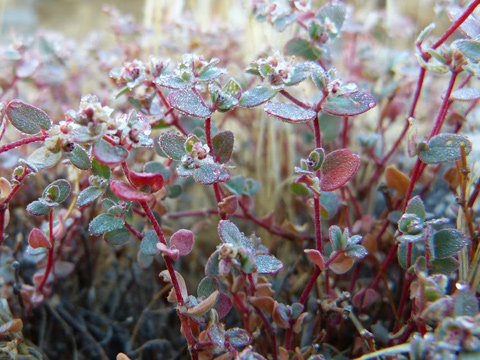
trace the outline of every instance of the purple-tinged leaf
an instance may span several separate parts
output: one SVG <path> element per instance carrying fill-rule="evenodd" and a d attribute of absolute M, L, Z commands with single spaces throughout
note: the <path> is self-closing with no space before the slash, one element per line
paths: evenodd
<path fill-rule="evenodd" d="M 220 259 L 219 250 L 217 250 L 211 254 L 205 266 L 205 274 L 208 276 L 213 277 L 218 276 L 219 272 L 219 263 Z"/>
<path fill-rule="evenodd" d="M 181 256 L 185 256 L 189 254 L 192 250 L 194 245 L 194 236 L 193 232 L 185 229 L 180 229 L 171 236 L 170 241 L 170 246 L 178 250 Z"/>
<path fill-rule="evenodd" d="M 291 123 L 304 123 L 309 121 L 315 119 L 317 112 L 311 109 L 305 109 L 293 104 L 279 103 L 268 102 L 264 107 L 264 111 L 268 114 L 276 117 L 283 121 Z"/>
<path fill-rule="evenodd" d="M 231 156 L 233 151 L 234 141 L 234 134 L 230 131 L 219 131 L 216 135 L 212 137 L 212 148 L 213 146 L 212 152 L 216 162 L 218 162 L 222 164 L 228 162 Z"/>
<path fill-rule="evenodd" d="M 180 254 L 178 249 L 169 248 L 163 243 L 162 242 L 158 242 L 156 246 L 158 251 L 161 252 L 162 252 L 163 255 L 169 257 L 173 260 L 178 260 Z"/>
<path fill-rule="evenodd" d="M 468 138 L 462 135 L 456 134 L 449 134 L 445 133 L 435 136 L 429 140 L 427 145 L 427 149 L 423 151 L 419 151 L 419 157 L 421 161 L 427 164 L 437 164 L 451 162 L 459 160 L 461 157 L 461 144 L 465 147 L 466 156 L 472 151 L 472 144 Z"/>
<path fill-rule="evenodd" d="M 203 164 L 200 168 L 194 170 L 193 175 L 195 181 L 200 184 L 205 185 L 210 185 L 216 183 L 219 179 L 219 173 L 217 168 L 214 164 L 206 163 L 207 164 Z"/>
<path fill-rule="evenodd" d="M 238 350 L 241 350 L 249 344 L 251 340 L 251 336 L 250 335 L 246 330 L 239 328 L 235 327 L 237 328 L 231 328 L 226 331 L 226 340 L 230 345 L 231 346 Z"/>
<path fill-rule="evenodd" d="M 159 239 L 154 230 L 145 230 L 145 235 L 142 240 L 140 246 L 140 250 L 144 255 L 153 256 L 158 254 L 159 253 L 159 249 L 157 248 L 157 244 L 159 244 Z"/>
<path fill-rule="evenodd" d="M 357 91 L 348 93 L 341 95 L 329 95 L 323 104 L 321 110 L 326 113 L 337 116 L 352 116 L 361 114 L 371 109 L 376 106 L 375 98 L 367 92 L 359 90 L 361 91 Z"/>
<path fill-rule="evenodd" d="M 226 293 L 220 292 L 217 298 L 216 304 L 214 305 L 214 309 L 216 310 L 218 315 L 220 319 L 225 317 L 231 309 L 232 307 L 232 302 L 230 298 Z"/>
<path fill-rule="evenodd" d="M 148 186 L 150 191 L 153 193 L 156 192 L 162 188 L 164 183 L 164 179 L 162 175 L 157 173 L 153 173 L 143 172 L 141 173 L 133 171 L 129 171 L 128 176 L 132 184 L 136 187 L 142 189 Z"/>
<path fill-rule="evenodd" d="M 471 101 L 475 100 L 480 99 L 480 90 L 475 88 L 459 88 L 452 92 L 451 96 L 450 97 L 451 100 L 464 101 Z"/>
<path fill-rule="evenodd" d="M 235 195 L 231 195 L 224 198 L 223 199 L 218 205 L 219 209 L 226 214 L 231 215 L 233 215 L 236 211 L 238 207 L 238 197 Z"/>
<path fill-rule="evenodd" d="M 42 130 L 50 130 L 52 123 L 52 119 L 42 110 L 34 106 L 25 103 L 19 100 L 12 100 L 7 106 L 5 110 L 5 114 L 12 125 L 20 131 L 26 134 L 36 134 Z"/>
<path fill-rule="evenodd" d="M 206 314 L 210 309 L 212 309 L 216 302 L 219 294 L 219 290 L 216 290 L 205 299 L 198 304 L 193 307 L 189 308 L 187 311 L 187 315 L 193 316 L 195 317 L 199 317 Z"/>
<path fill-rule="evenodd" d="M 100 139 L 93 144 L 92 151 L 93 154 L 98 161 L 104 164 L 111 165 L 115 165 L 124 162 L 127 158 L 129 154 L 128 150 L 122 146 L 118 145 L 114 146 L 102 139 Z"/>
<path fill-rule="evenodd" d="M 379 300 L 379 296 L 377 292 L 370 288 L 366 288 L 368 289 L 362 289 L 355 294 L 352 299 L 352 303 L 355 307 L 359 309 L 363 309 L 371 305 Z"/>
<path fill-rule="evenodd" d="M 255 107 L 262 104 L 266 102 L 272 98 L 277 94 L 277 90 L 272 89 L 266 86 L 259 85 L 253 89 L 243 92 L 241 99 L 240 97 L 239 105 L 243 107 L 250 108 Z"/>
<path fill-rule="evenodd" d="M 211 116 L 212 112 L 208 106 L 205 103 L 201 96 L 195 92 L 191 89 L 183 89 L 172 92 L 168 96 L 168 101 L 171 106 L 176 109 L 180 111 L 188 116 L 199 118 L 207 118 Z"/>
<path fill-rule="evenodd" d="M 279 260 L 273 256 L 269 255 L 258 255 L 256 256 L 255 257 L 255 263 L 257 267 L 257 272 L 260 274 L 274 274 L 280 271 L 283 267 L 283 263 Z"/>
<path fill-rule="evenodd" d="M 359 166 L 359 156 L 354 154 L 349 149 L 339 149 L 327 154 L 321 168 L 322 172 L 322 176 L 320 180 L 320 189 L 323 191 L 333 191 L 343 186 L 356 172 Z"/>
<path fill-rule="evenodd" d="M 110 182 L 110 187 L 113 193 L 123 200 L 133 201 L 146 202 L 153 201 L 155 198 L 153 194 L 144 193 L 139 191 L 132 186 L 120 180 L 114 180 Z"/>
<path fill-rule="evenodd" d="M 52 246 L 51 242 L 49 240 L 45 235 L 42 230 L 41 230 L 37 228 L 33 228 L 30 233 L 28 239 L 29 246 L 35 249 L 40 248 L 46 248 L 50 249 Z"/>
<path fill-rule="evenodd" d="M 70 275 L 74 271 L 75 267 L 75 264 L 71 262 L 66 261 L 62 261 L 56 260 L 54 265 L 55 273 L 55 277 L 58 278 L 65 278 Z"/>
<path fill-rule="evenodd" d="M 112 231 L 121 228 L 124 224 L 124 220 L 120 218 L 114 216 L 110 214 L 103 213 L 99 215 L 92 220 L 89 225 L 89 231 L 91 235 L 100 235 L 106 232 Z"/>
<path fill-rule="evenodd" d="M 181 295 L 184 300 L 188 297 L 188 292 L 185 281 L 182 275 L 176 271 L 175 270 L 175 275 L 177 279 L 177 282 L 179 286 Z M 166 282 L 173 283 L 170 274 L 168 270 L 164 270 L 158 275 Z M 167 299 L 168 301 L 172 302 L 176 302 L 178 301 L 174 290 L 169 295 Z"/>

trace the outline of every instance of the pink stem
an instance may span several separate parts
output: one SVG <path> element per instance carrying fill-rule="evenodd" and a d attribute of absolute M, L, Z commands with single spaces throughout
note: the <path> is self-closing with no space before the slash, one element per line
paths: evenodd
<path fill-rule="evenodd" d="M 53 211 L 51 210 L 49 214 L 49 238 L 51 245 L 50 250 L 49 248 L 48 255 L 47 264 L 42 281 L 39 286 L 38 290 L 41 294 L 43 291 L 43 289 L 46 283 L 50 273 L 52 271 L 54 260 L 54 249 L 55 241 L 53 235 Z"/>
<path fill-rule="evenodd" d="M 4 145 L 0 147 L 0 153 L 2 153 L 11 150 L 20 146 L 35 142 L 44 141 L 47 137 L 48 139 L 49 135 L 39 135 L 28 138 L 21 139 L 11 143 Z"/>

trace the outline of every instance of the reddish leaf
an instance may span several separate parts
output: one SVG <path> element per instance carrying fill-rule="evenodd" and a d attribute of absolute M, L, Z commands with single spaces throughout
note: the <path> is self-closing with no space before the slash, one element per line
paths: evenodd
<path fill-rule="evenodd" d="M 220 292 L 217 298 L 217 302 L 214 306 L 215 311 L 216 310 L 218 315 L 220 319 L 226 316 L 231 309 L 232 307 L 232 302 L 230 298 L 227 294 Z"/>
<path fill-rule="evenodd" d="M 322 165 L 322 177 L 320 181 L 320 189 L 323 191 L 333 191 L 343 186 L 356 172 L 359 166 L 359 156 L 346 149 L 340 149 L 332 152 L 327 155 Z"/>
<path fill-rule="evenodd" d="M 324 271 L 325 269 L 325 262 L 323 257 L 319 251 L 314 249 L 305 249 L 304 251 L 312 262 L 320 268 L 320 270 Z"/>
<path fill-rule="evenodd" d="M 345 253 L 342 253 L 337 256 L 333 262 L 329 264 L 329 268 L 335 273 L 338 274 L 342 274 L 348 271 L 352 267 L 354 263 L 353 259 L 345 255 Z"/>
<path fill-rule="evenodd" d="M 1 326 L 0 327 L 0 334 L 1 336 L 5 336 L 8 332 L 12 332 L 14 333 L 19 332 L 22 330 L 23 326 L 23 321 L 18 318 L 7 322 Z"/>
<path fill-rule="evenodd" d="M 197 316 L 195 317 L 201 316 L 207 313 L 215 304 L 220 291 L 216 290 L 212 293 L 211 295 L 197 305 L 187 310 L 187 314 L 191 316 Z"/>
<path fill-rule="evenodd" d="M 352 297 L 352 304 L 357 308 L 362 309 L 367 307 L 375 302 L 379 299 L 379 296 L 376 291 L 370 288 L 366 288 L 368 289 L 362 289 Z"/>
<path fill-rule="evenodd" d="M 33 228 L 30 233 L 28 239 L 29 244 L 32 248 L 36 249 L 37 248 L 47 248 L 51 249 L 52 245 L 49 240 L 41 230 L 37 228 Z"/>
<path fill-rule="evenodd" d="M 141 189 L 142 189 L 146 186 L 149 186 L 152 193 L 153 193 L 161 189 L 164 183 L 164 179 L 161 174 L 155 173 L 141 172 L 141 173 L 133 171 L 129 171 L 128 176 L 133 185 Z"/>
<path fill-rule="evenodd" d="M 194 236 L 192 231 L 181 229 L 173 234 L 170 239 L 170 243 L 171 247 L 178 250 L 180 255 L 184 256 L 189 254 L 192 251 L 194 243 Z"/>
<path fill-rule="evenodd" d="M 176 276 L 182 298 L 185 299 L 188 297 L 188 293 L 185 281 L 181 274 L 176 271 L 175 272 L 175 276 Z M 169 270 L 163 270 L 159 275 L 159 277 L 162 277 L 165 282 L 173 283 L 172 282 L 172 280 L 168 271 Z M 172 287 L 172 290 L 169 295 L 167 299 L 168 301 L 172 302 L 176 302 L 178 301 L 174 290 Z"/>
<path fill-rule="evenodd" d="M 146 202 L 152 201 L 155 199 L 154 195 L 141 192 L 136 189 L 132 186 L 120 180 L 114 180 L 110 182 L 110 187 L 113 193 L 123 200 Z"/>
<path fill-rule="evenodd" d="M 156 248 L 166 256 L 170 257 L 173 260 L 177 260 L 179 257 L 180 252 L 178 251 L 180 250 L 176 249 L 169 248 L 164 244 L 160 242 L 158 244 L 157 242 Z"/>
<path fill-rule="evenodd" d="M 236 195 L 230 195 L 232 196 L 225 197 L 218 205 L 220 210 L 225 213 L 229 215 L 231 215 L 235 213 L 237 209 L 238 205 L 238 199 Z"/>

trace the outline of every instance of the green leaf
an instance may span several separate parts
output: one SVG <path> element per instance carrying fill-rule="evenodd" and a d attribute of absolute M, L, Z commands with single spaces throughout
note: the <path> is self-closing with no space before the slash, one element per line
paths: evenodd
<path fill-rule="evenodd" d="M 216 162 L 223 164 L 229 161 L 233 151 L 234 141 L 234 134 L 230 131 L 219 131 L 216 135 L 212 137 L 212 148 L 213 146 L 212 152 Z"/>
<path fill-rule="evenodd" d="M 258 255 L 256 256 L 255 257 L 255 263 L 257 267 L 257 272 L 260 274 L 274 274 L 279 272 L 283 267 L 283 263 L 279 260 L 273 256 L 269 255 Z"/>
<path fill-rule="evenodd" d="M 217 278 L 213 277 L 206 277 L 202 279 L 197 288 L 197 296 L 199 297 L 203 297 L 207 298 L 210 295 L 217 290 L 221 290 L 219 288 L 219 282 Z"/>
<path fill-rule="evenodd" d="M 12 100 L 7 106 L 5 110 L 5 114 L 12 125 L 20 131 L 26 134 L 36 134 L 42 130 L 49 130 L 52 124 L 52 120 L 43 110 L 18 100 Z"/>
<path fill-rule="evenodd" d="M 435 233 L 434 238 L 434 255 L 435 259 L 446 258 L 456 254 L 467 244 L 469 240 L 467 236 L 461 231 L 457 229 L 442 229 Z"/>
<path fill-rule="evenodd" d="M 101 177 L 105 179 L 110 179 L 111 175 L 111 173 L 110 168 L 106 165 L 100 162 L 95 158 L 93 158 L 92 161 L 92 166 L 91 170 L 93 175 Z"/>
<path fill-rule="evenodd" d="M 320 203 L 321 217 L 324 219 L 330 219 L 334 216 L 338 209 L 340 203 L 339 198 L 337 194 L 333 192 L 321 192 L 320 195 Z"/>
<path fill-rule="evenodd" d="M 168 101 L 171 106 L 176 109 L 180 111 L 188 116 L 199 118 L 207 118 L 211 116 L 212 112 L 199 94 L 195 92 L 191 89 L 182 89 L 171 92 L 168 96 Z"/>
<path fill-rule="evenodd" d="M 322 176 L 320 180 L 320 189 L 323 191 L 333 191 L 343 186 L 356 172 L 359 166 L 359 156 L 346 149 L 338 149 L 326 155 L 321 168 L 322 172 Z"/>
<path fill-rule="evenodd" d="M 255 107 L 262 104 L 266 102 L 275 96 L 278 90 L 274 90 L 266 86 L 259 85 L 253 89 L 243 92 L 242 96 L 240 100 L 239 105 L 243 107 L 250 108 Z"/>
<path fill-rule="evenodd" d="M 53 182 L 46 187 L 42 195 L 44 198 L 48 198 L 50 196 L 51 200 L 57 203 L 60 203 L 66 200 L 69 195 L 71 191 L 71 185 L 66 179 L 60 179 Z"/>
<path fill-rule="evenodd" d="M 184 88 L 191 85 L 191 84 L 176 76 L 167 75 L 163 75 L 161 76 L 156 78 L 153 82 L 159 87 L 163 87 L 171 89 L 179 89 Z"/>
<path fill-rule="evenodd" d="M 276 117 L 283 121 L 290 123 L 304 123 L 315 119 L 317 112 L 312 109 L 305 109 L 293 104 L 268 102 L 264 107 L 264 111 L 268 114 Z"/>
<path fill-rule="evenodd" d="M 254 196 L 258 191 L 260 187 L 260 183 L 257 181 L 250 178 L 246 178 L 248 179 L 245 179 L 243 191 L 243 195 L 250 197 Z"/>
<path fill-rule="evenodd" d="M 328 35 L 332 39 L 340 35 L 341 30 L 346 17 L 346 9 L 344 4 L 335 2 L 330 2 L 326 4 L 317 12 L 316 17 L 321 20 L 324 25 Z"/>
<path fill-rule="evenodd" d="M 186 137 L 182 135 L 173 133 L 163 133 L 159 138 L 159 143 L 160 147 L 168 157 L 174 160 L 181 160 L 186 153 L 185 147 Z"/>
<path fill-rule="evenodd" d="M 129 154 L 128 150 L 124 147 L 119 145 L 114 146 L 102 139 L 100 139 L 94 143 L 92 149 L 92 153 L 98 161 L 104 164 L 111 165 L 115 165 L 124 162 L 127 158 Z"/>
<path fill-rule="evenodd" d="M 361 91 L 357 91 L 348 93 L 342 95 L 330 94 L 322 105 L 322 111 L 331 115 L 340 116 L 353 116 L 361 114 L 371 109 L 376 106 L 375 98 L 367 92 L 359 90 Z"/>
<path fill-rule="evenodd" d="M 50 208 L 45 205 L 41 202 L 37 200 L 27 205 L 26 210 L 30 213 L 37 216 L 44 215 L 48 214 L 51 210 Z"/>
<path fill-rule="evenodd" d="M 343 236 L 343 234 L 340 228 L 341 227 L 339 227 L 335 225 L 331 225 L 329 229 L 329 238 L 332 245 L 332 247 L 334 251 L 343 250 L 344 246 L 346 245 L 346 241 L 344 241 Z"/>
<path fill-rule="evenodd" d="M 214 277 L 219 275 L 219 271 L 220 253 L 218 249 L 217 248 L 210 256 L 205 266 L 205 274 L 208 276 Z"/>
<path fill-rule="evenodd" d="M 335 116 L 326 113 L 320 112 L 318 118 L 320 126 L 322 137 L 322 141 L 328 143 L 332 142 L 333 140 L 337 139 L 341 129 L 341 122 L 339 118 Z"/>
<path fill-rule="evenodd" d="M 469 139 L 464 136 L 457 134 L 441 134 L 436 136 L 435 136 L 428 142 L 426 150 L 420 150 L 418 155 L 421 161 L 427 164 L 435 164 L 446 163 L 456 161 L 461 158 L 461 149 L 460 145 L 463 144 L 467 156 L 472 151 L 472 145 Z"/>
<path fill-rule="evenodd" d="M 467 286 L 461 283 L 454 295 L 454 316 L 458 317 L 463 316 L 475 317 L 479 312 L 479 304 L 474 292 Z"/>
<path fill-rule="evenodd" d="M 397 251 L 397 255 L 399 263 L 403 269 L 407 269 L 407 253 L 408 243 L 406 242 L 401 242 L 399 246 Z M 420 255 L 416 243 L 412 243 L 411 264 L 414 265 L 417 258 Z"/>
<path fill-rule="evenodd" d="M 112 245 L 122 245 L 128 242 L 131 238 L 131 234 L 129 230 L 124 226 L 121 227 L 115 230 L 106 232 L 104 235 L 104 240 L 108 243 Z"/>
<path fill-rule="evenodd" d="M 124 220 L 120 218 L 114 216 L 110 214 L 104 214 L 99 215 L 92 220 L 89 225 L 89 231 L 91 235 L 100 235 L 106 232 L 110 232 L 111 231 L 116 230 L 124 226 Z"/>
<path fill-rule="evenodd" d="M 448 258 L 436 259 L 431 262 L 431 273 L 436 274 L 443 274 L 447 275 L 451 273 L 457 269 L 459 264 L 457 260 L 456 259 L 451 257 L 446 257 Z"/>
<path fill-rule="evenodd" d="M 240 246 L 242 245 L 244 235 L 243 235 L 235 224 L 228 220 L 220 220 L 218 227 L 218 232 L 222 241 L 222 242 Z"/>
<path fill-rule="evenodd" d="M 302 196 L 309 196 L 310 194 L 310 190 L 306 187 L 303 185 L 299 183 L 293 183 L 290 185 L 290 189 L 295 195 Z"/>
<path fill-rule="evenodd" d="M 300 38 L 293 38 L 288 41 L 284 47 L 284 52 L 289 55 L 299 56 L 304 58 L 307 60 L 312 60 L 314 61 L 318 59 L 318 57 L 312 49 L 310 42 L 304 39 Z"/>
<path fill-rule="evenodd" d="M 458 51 L 472 62 L 477 63 L 480 61 L 480 42 L 475 40 L 463 39 L 454 41 L 451 45 L 451 48 Z"/>
<path fill-rule="evenodd" d="M 225 182 L 225 186 L 227 187 L 229 191 L 236 195 L 242 195 L 243 193 L 244 188 L 245 178 L 244 176 L 236 176 Z"/>
<path fill-rule="evenodd" d="M 70 152 L 65 152 L 65 156 L 69 159 L 74 166 L 82 170 L 89 170 L 91 167 L 91 162 L 89 157 L 84 149 L 80 145 L 76 144 L 75 145 L 74 149 Z"/>
<path fill-rule="evenodd" d="M 182 192 L 182 187 L 179 185 L 173 185 L 166 188 L 167 190 L 167 197 L 172 199 L 176 198 L 180 196 Z"/>
<path fill-rule="evenodd" d="M 347 250 L 346 255 L 353 258 L 359 259 L 363 258 L 368 255 L 368 253 L 365 247 L 361 245 L 357 244 L 353 245 L 348 246 L 346 250 Z"/>
<path fill-rule="evenodd" d="M 171 174 L 170 170 L 166 168 L 165 167 L 164 165 L 159 162 L 151 161 L 153 162 L 147 162 L 144 166 L 144 171 L 148 173 L 153 173 L 162 175 L 165 181 L 170 178 Z"/>
<path fill-rule="evenodd" d="M 426 213 L 424 204 L 420 197 L 420 196 L 417 195 L 410 200 L 407 206 L 405 213 L 409 214 L 413 214 L 417 216 L 423 221 L 424 221 L 426 217 Z"/>
<path fill-rule="evenodd" d="M 44 146 L 42 146 L 34 151 L 27 159 L 27 163 L 28 162 L 33 165 L 38 169 L 42 169 L 49 168 L 54 166 L 61 160 L 62 156 L 62 152 L 60 151 L 56 152 L 52 152 L 51 150 Z"/>
<path fill-rule="evenodd" d="M 195 181 L 200 184 L 205 185 L 210 185 L 217 182 L 218 180 L 218 172 L 217 168 L 214 164 L 206 163 L 199 168 L 194 170 L 193 175 Z"/>
<path fill-rule="evenodd" d="M 76 205 L 80 207 L 87 205 L 91 203 L 100 197 L 104 192 L 104 190 L 97 186 L 90 186 L 85 189 L 78 194 Z"/>
<path fill-rule="evenodd" d="M 159 253 L 159 249 L 157 247 L 158 242 L 159 244 L 159 239 L 154 230 L 145 230 L 145 235 L 141 241 L 140 250 L 144 255 L 149 255 L 151 256 L 156 255 Z"/>
<path fill-rule="evenodd" d="M 240 99 L 242 94 L 242 88 L 238 82 L 232 78 L 223 86 L 222 90 L 227 93 L 236 98 L 236 99 Z"/>

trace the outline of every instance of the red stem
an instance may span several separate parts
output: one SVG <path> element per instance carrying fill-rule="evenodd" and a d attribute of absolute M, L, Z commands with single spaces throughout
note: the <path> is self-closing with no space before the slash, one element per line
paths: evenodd
<path fill-rule="evenodd" d="M 290 100 L 295 104 L 305 109 L 310 109 L 313 107 L 309 105 L 304 103 L 297 99 L 285 90 L 281 90 L 280 93 L 281 94 L 285 97 Z"/>
<path fill-rule="evenodd" d="M 39 286 L 38 291 L 43 294 L 43 289 L 46 283 L 50 273 L 52 271 L 54 260 L 54 249 L 55 241 L 53 235 L 53 211 L 51 210 L 49 214 L 49 238 L 51 245 L 50 250 L 49 248 L 48 255 L 47 264 L 42 281 Z"/>
<path fill-rule="evenodd" d="M 11 150 L 20 146 L 35 142 L 44 141 L 47 137 L 48 139 L 49 135 L 39 135 L 28 138 L 21 139 L 8 144 L 4 145 L 0 147 L 0 153 L 2 153 Z"/>

